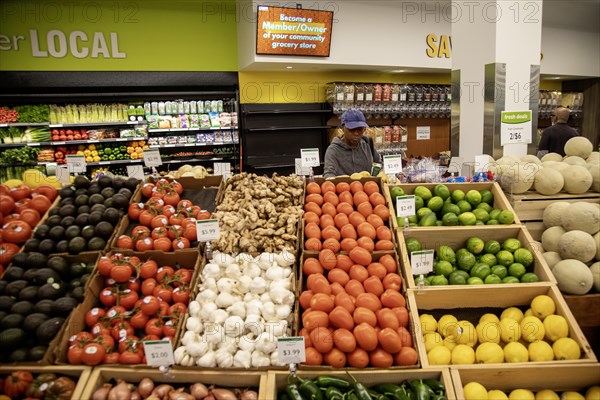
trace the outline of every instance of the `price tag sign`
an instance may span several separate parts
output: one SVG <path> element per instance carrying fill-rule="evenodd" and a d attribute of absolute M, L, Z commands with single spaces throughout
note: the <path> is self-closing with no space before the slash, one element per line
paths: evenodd
<path fill-rule="evenodd" d="M 277 345 L 278 361 L 282 364 L 298 364 L 306 361 L 305 351 L 304 336 L 300 336 L 298 337 L 293 337 L 277 338 Z"/>
<path fill-rule="evenodd" d="M 174 359 L 172 345 L 170 340 L 166 339 L 167 340 L 147 341 L 142 342 L 144 346 L 144 350 L 147 360 L 147 365 L 152 366 L 167 366 L 174 365 Z"/>
<path fill-rule="evenodd" d="M 397 217 L 408 217 L 416 214 L 415 195 L 408 195 L 406 196 L 400 196 L 396 197 L 396 213 Z"/>
<path fill-rule="evenodd" d="M 416 129 L 416 140 L 429 140 L 430 138 L 431 127 L 429 126 L 417 126 Z"/>
<path fill-rule="evenodd" d="M 308 167 L 317 167 L 320 165 L 319 152 L 319 148 L 310 148 L 308 149 L 301 149 L 301 165 L 303 168 Z"/>
<path fill-rule="evenodd" d="M 309 176 L 310 174 L 310 167 L 303 167 L 302 165 L 302 161 L 300 158 L 296 158 L 295 161 L 295 171 L 296 175 L 303 176 Z"/>
<path fill-rule="evenodd" d="M 162 165 L 162 161 L 159 150 L 157 149 L 148 149 L 143 151 L 143 155 L 144 163 L 146 167 L 154 167 Z"/>
<path fill-rule="evenodd" d="M 59 181 L 63 183 L 70 183 L 70 177 L 69 170 L 67 165 L 60 165 L 56 167 L 56 176 Z"/>
<path fill-rule="evenodd" d="M 476 173 L 483 172 L 487 172 L 489 168 L 490 161 L 490 157 L 487 155 L 476 155 L 475 158 L 474 172 Z"/>
<path fill-rule="evenodd" d="M 433 271 L 434 250 L 422 250 L 420 251 L 411 252 L 411 266 L 413 275 L 426 275 Z"/>
<path fill-rule="evenodd" d="M 390 155 L 388 156 L 384 156 L 383 164 L 383 168 L 386 174 L 391 174 L 402 173 L 402 159 L 401 155 Z"/>
<path fill-rule="evenodd" d="M 144 180 L 144 175 L 143 166 L 139 165 L 129 165 L 131 166 L 127 166 L 127 171 L 128 177 L 135 178 L 140 180 Z"/>
<path fill-rule="evenodd" d="M 66 158 L 68 169 L 70 173 L 85 173 L 86 171 L 86 165 L 85 156 L 81 155 L 67 155 Z"/>
<path fill-rule="evenodd" d="M 231 175 L 231 164 L 229 163 L 221 163 L 215 162 L 214 165 L 214 175 L 222 175 L 225 180 L 229 178 Z"/>
<path fill-rule="evenodd" d="M 501 111 L 501 145 L 523 143 L 532 143 L 532 113 L 530 109 L 525 111 Z"/>
<path fill-rule="evenodd" d="M 196 223 L 197 233 L 197 237 L 198 241 L 203 242 L 207 242 L 220 239 L 220 229 L 219 224 L 217 219 L 208 219 L 206 220 L 197 220 Z"/>

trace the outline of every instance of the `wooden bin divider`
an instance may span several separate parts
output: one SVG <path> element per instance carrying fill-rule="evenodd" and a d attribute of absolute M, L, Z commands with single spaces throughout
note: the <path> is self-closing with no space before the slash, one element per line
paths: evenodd
<path fill-rule="evenodd" d="M 542 221 L 544 210 L 551 204 L 558 201 L 571 203 L 580 202 L 600 203 L 600 194 L 595 192 L 588 192 L 581 194 L 558 193 L 554 195 L 544 195 L 532 191 L 521 194 L 507 194 L 507 198 L 521 221 Z"/>
<path fill-rule="evenodd" d="M 0 375 L 9 374 L 18 370 L 31 372 L 34 376 L 35 381 L 35 374 L 52 373 L 69 377 L 75 381 L 76 385 L 71 398 L 73 400 L 81 400 L 92 371 L 92 367 L 82 366 L 59 366 L 53 365 L 45 366 L 19 365 L 12 366 L 0 365 Z"/>

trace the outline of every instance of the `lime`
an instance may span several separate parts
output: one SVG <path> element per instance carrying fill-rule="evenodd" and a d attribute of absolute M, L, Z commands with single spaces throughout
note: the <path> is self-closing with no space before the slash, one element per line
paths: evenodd
<path fill-rule="evenodd" d="M 454 271 L 449 275 L 448 280 L 450 285 L 463 285 L 467 283 L 466 278 L 462 275 L 456 273 L 458 272 L 465 272 L 463 271 Z"/>
<path fill-rule="evenodd" d="M 533 255 L 528 249 L 522 248 L 518 248 L 513 254 L 516 263 L 517 262 L 523 264 L 526 268 L 533 264 Z"/>
<path fill-rule="evenodd" d="M 487 241 L 484 247 L 484 252 L 487 253 L 494 254 L 499 253 L 497 252 L 501 250 L 501 246 L 499 242 L 495 240 L 491 240 Z"/>
<path fill-rule="evenodd" d="M 460 225 L 465 225 L 467 226 L 476 224 L 477 220 L 476 216 L 472 213 L 470 212 L 462 212 L 458 217 Z"/>
<path fill-rule="evenodd" d="M 485 244 L 483 240 L 479 238 L 475 237 L 472 237 L 467 240 L 466 245 L 466 249 L 473 254 L 477 254 L 481 253 L 484 249 Z"/>
<path fill-rule="evenodd" d="M 394 186 L 390 188 L 390 195 L 392 199 L 396 199 L 395 198 L 400 196 L 404 196 L 405 194 L 404 190 L 400 187 L 398 186 Z"/>
<path fill-rule="evenodd" d="M 480 221 L 481 220 L 476 220 L 475 223 L 476 226 L 480 226 L 485 225 L 484 222 Z"/>
<path fill-rule="evenodd" d="M 467 280 L 467 284 L 470 285 L 479 285 L 484 284 L 484 282 L 481 278 L 477 277 L 471 277 Z"/>
<path fill-rule="evenodd" d="M 488 211 L 490 215 L 490 219 L 494 219 L 497 220 L 501 212 L 502 211 L 498 209 L 494 209 L 490 211 Z"/>
<path fill-rule="evenodd" d="M 470 203 L 464 200 L 461 200 L 455 204 L 459 207 L 461 213 L 471 211 L 472 209 L 472 207 Z"/>
<path fill-rule="evenodd" d="M 510 238 L 508 239 L 507 239 L 503 242 L 502 247 L 503 249 L 511 252 L 512 253 L 516 251 L 517 249 L 521 248 L 521 241 L 515 238 Z"/>
<path fill-rule="evenodd" d="M 434 276 L 427 276 L 426 278 L 425 276 L 424 283 L 426 286 L 430 286 L 431 285 L 431 281 L 433 277 Z M 419 278 L 418 277 L 416 280 L 417 284 L 419 280 Z"/>
<path fill-rule="evenodd" d="M 494 274 L 489 274 L 489 275 L 485 277 L 484 282 L 486 284 L 501 284 L 502 282 L 501 278 L 498 276 Z"/>
<path fill-rule="evenodd" d="M 444 200 L 439 196 L 433 196 L 427 203 L 427 207 L 432 210 L 432 211 L 437 212 L 442 209 L 442 208 L 444 204 Z"/>
<path fill-rule="evenodd" d="M 466 255 L 470 254 L 468 250 L 466 248 L 462 248 L 456 251 L 456 257 L 457 259 L 465 256 Z"/>
<path fill-rule="evenodd" d="M 491 274 L 493 274 L 497 276 L 502 279 L 506 277 L 508 275 L 508 271 L 506 267 L 501 265 L 496 265 L 491 268 Z"/>
<path fill-rule="evenodd" d="M 459 268 L 465 271 L 470 271 L 470 270 L 476 263 L 476 259 L 474 255 L 468 252 L 467 253 L 460 257 L 457 256 L 457 263 Z"/>
<path fill-rule="evenodd" d="M 441 275 L 445 277 L 447 277 L 452 273 L 454 269 L 452 265 L 447 261 L 441 260 L 436 263 L 434 267 L 434 270 L 437 275 Z"/>
<path fill-rule="evenodd" d="M 481 263 L 477 263 L 471 268 L 470 272 L 470 276 L 473 277 L 478 277 L 483 280 L 484 279 L 491 273 L 491 268 L 486 264 Z"/>
<path fill-rule="evenodd" d="M 495 254 L 498 261 L 498 264 L 508 267 L 512 264 L 514 263 L 514 259 L 513 254 L 508 251 L 504 250 L 502 250 Z"/>
<path fill-rule="evenodd" d="M 484 263 L 491 267 L 497 264 L 497 260 L 495 256 L 492 254 L 483 254 L 480 259 L 479 262 Z"/>
<path fill-rule="evenodd" d="M 436 220 L 435 224 L 437 225 L 435 226 L 444 226 L 443 222 L 439 220 Z"/>
<path fill-rule="evenodd" d="M 520 282 L 523 283 L 532 283 L 539 282 L 539 280 L 538 276 L 534 273 L 529 272 L 524 274 L 523 274 L 520 279 Z"/>
<path fill-rule="evenodd" d="M 526 272 L 526 269 L 522 264 L 518 263 L 513 263 L 508 267 L 508 271 L 509 275 L 513 276 L 520 279 Z"/>
<path fill-rule="evenodd" d="M 488 225 L 498 225 L 499 223 L 499 221 L 495 219 L 491 219 L 485 224 Z"/>
<path fill-rule="evenodd" d="M 448 279 L 443 275 L 436 275 L 431 278 L 430 282 L 432 286 L 439 286 L 448 285 L 449 283 Z"/>
<path fill-rule="evenodd" d="M 421 243 L 415 238 L 407 238 L 405 241 L 406 246 L 409 253 L 409 254 L 412 252 L 421 250 Z"/>
<path fill-rule="evenodd" d="M 432 213 L 434 212 L 430 209 L 426 207 L 422 207 L 417 210 L 417 216 L 419 220 L 425 216 L 427 214 Z"/>
<path fill-rule="evenodd" d="M 502 279 L 502 283 L 509 284 L 521 283 L 519 282 L 521 281 L 517 278 L 513 276 L 506 276 L 506 277 Z"/>
<path fill-rule="evenodd" d="M 430 211 L 429 213 L 425 213 L 425 214 L 419 221 L 419 226 L 436 226 L 437 222 L 437 218 L 436 214 Z"/>
<path fill-rule="evenodd" d="M 490 205 L 493 205 L 494 199 L 493 193 L 489 190 L 488 189 L 484 189 L 480 191 L 481 198 L 481 202 L 486 203 Z"/>
<path fill-rule="evenodd" d="M 502 224 L 513 224 L 514 222 L 514 215 L 511 211 L 507 210 L 502 210 L 497 218 L 501 225 Z"/>
<path fill-rule="evenodd" d="M 425 202 L 422 197 L 416 196 L 415 197 L 415 209 L 418 210 L 423 207 L 425 206 Z"/>
<path fill-rule="evenodd" d="M 465 194 L 462 190 L 458 189 L 457 189 L 453 191 L 452 191 L 451 195 L 452 201 L 456 204 L 465 198 Z"/>
<path fill-rule="evenodd" d="M 477 208 L 472 211 L 478 221 L 480 221 L 485 224 L 486 223 L 490 220 L 488 212 L 483 209 L 479 208 Z"/>
<path fill-rule="evenodd" d="M 415 215 L 411 215 L 413 216 L 409 216 L 408 219 L 409 223 L 412 223 L 417 224 L 418 222 L 418 217 Z"/>
<path fill-rule="evenodd" d="M 409 223 L 409 227 L 417 227 L 420 226 L 416 223 L 411 223 L 413 222 Z"/>
<path fill-rule="evenodd" d="M 472 206 L 476 206 L 478 204 L 482 201 L 482 197 L 480 193 L 478 191 L 474 190 L 469 190 L 466 194 L 465 198 Z"/>
<path fill-rule="evenodd" d="M 421 197 L 425 202 L 429 201 L 432 197 L 432 193 L 431 193 L 430 189 L 427 188 L 423 186 L 417 186 L 414 191 L 414 195 L 417 196 Z"/>
<path fill-rule="evenodd" d="M 443 215 L 442 220 L 442 224 L 445 226 L 457 226 L 459 223 L 458 215 L 452 212 L 448 212 Z"/>
<path fill-rule="evenodd" d="M 449 203 L 445 203 L 442 209 L 442 214 L 453 213 L 457 215 L 461 213 L 461 211 L 459 207 L 455 204 Z"/>
<path fill-rule="evenodd" d="M 438 260 L 442 261 L 446 261 L 451 264 L 454 264 L 456 261 L 456 256 L 454 250 L 448 246 L 443 245 L 438 248 L 436 253 Z"/>
<path fill-rule="evenodd" d="M 439 196 L 440 197 L 444 200 L 448 199 L 450 196 L 450 192 L 447 186 L 442 184 L 439 184 L 434 187 L 434 192 L 435 196 Z"/>
<path fill-rule="evenodd" d="M 488 213 L 490 213 L 493 209 L 490 205 L 484 202 L 483 202 L 479 204 L 478 204 L 476 208 L 477 209 L 482 209 L 486 211 Z"/>

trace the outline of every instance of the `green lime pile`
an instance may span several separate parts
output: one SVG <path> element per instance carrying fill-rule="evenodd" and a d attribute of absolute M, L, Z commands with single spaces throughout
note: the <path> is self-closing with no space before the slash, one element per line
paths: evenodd
<path fill-rule="evenodd" d="M 439 184 L 434 187 L 433 192 L 425 186 L 417 186 L 414 190 L 416 214 L 408 218 L 410 226 L 453 226 L 514 224 L 514 214 L 509 210 L 493 209 L 494 199 L 493 193 L 488 188 L 480 191 L 474 190 L 468 190 L 465 194 L 464 190 L 456 189 L 451 192 L 446 185 Z M 390 187 L 390 194 L 395 207 L 395 197 L 406 195 L 404 190 L 398 186 Z M 400 226 L 404 226 L 404 218 L 397 218 Z"/>
<path fill-rule="evenodd" d="M 443 245 L 436 248 L 433 271 L 425 279 L 425 285 L 499 284 L 504 283 L 531 283 L 540 281 L 538 276 L 532 272 L 534 259 L 532 252 L 523 247 L 519 239 L 513 238 L 506 239 L 502 244 L 495 240 L 484 241 L 476 237 L 470 237 L 463 247 L 455 252 L 451 247 Z M 409 254 L 414 251 L 421 250 L 421 243 L 415 238 L 407 238 L 405 242 Z"/>

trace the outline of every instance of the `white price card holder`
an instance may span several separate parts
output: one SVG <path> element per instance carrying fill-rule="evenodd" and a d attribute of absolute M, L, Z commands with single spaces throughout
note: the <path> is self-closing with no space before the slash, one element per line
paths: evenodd
<path fill-rule="evenodd" d="M 301 176 L 307 176 L 311 175 L 311 167 L 302 167 L 302 162 L 301 158 L 296 158 L 295 161 L 295 171 L 296 175 Z"/>
<path fill-rule="evenodd" d="M 475 158 L 474 169 L 474 173 L 476 174 L 480 172 L 486 172 L 489 170 L 490 162 L 490 158 L 489 156 L 484 154 L 485 155 L 476 155 Z"/>
<path fill-rule="evenodd" d="M 418 285 L 419 289 L 422 289 L 424 284 L 424 276 L 428 274 L 433 271 L 434 250 L 421 250 L 419 251 L 411 252 L 411 267 L 413 275 L 419 275 Z"/>
<path fill-rule="evenodd" d="M 147 360 L 147 365 L 155 367 L 168 367 L 174 364 L 174 359 L 172 345 L 171 341 L 167 339 L 163 340 L 149 341 L 143 341 L 145 355 Z"/>
<path fill-rule="evenodd" d="M 66 160 L 69 172 L 75 174 L 82 173 L 86 173 L 86 165 L 85 156 L 81 155 L 67 155 Z"/>
<path fill-rule="evenodd" d="M 67 165 L 58 165 L 56 168 L 56 176 L 59 182 L 66 183 L 70 183 L 70 177 L 69 170 Z"/>
<path fill-rule="evenodd" d="M 305 351 L 305 344 L 303 335 L 302 336 L 294 337 L 277 338 L 277 356 L 279 363 L 293 365 L 305 362 L 306 358 Z"/>
<path fill-rule="evenodd" d="M 447 172 L 453 175 L 454 176 L 459 176 L 462 172 L 463 165 L 465 160 L 461 157 L 452 157 L 450 161 L 449 166 Z"/>
<path fill-rule="evenodd" d="M 155 167 L 160 166 L 162 165 L 162 161 L 159 150 L 157 149 L 148 149 L 143 151 L 143 157 L 144 163 L 146 167 Z"/>
<path fill-rule="evenodd" d="M 229 163 L 221 163 L 215 162 L 214 165 L 214 175 L 222 175 L 224 180 L 227 180 L 231 175 L 231 164 Z"/>
<path fill-rule="evenodd" d="M 409 224 L 408 217 L 416 215 L 416 210 L 415 197 L 414 195 L 396 196 L 396 216 L 404 220 L 403 228 L 405 233 L 407 233 L 409 229 Z"/>
<path fill-rule="evenodd" d="M 307 149 L 301 149 L 301 165 L 303 168 L 308 167 L 317 167 L 320 165 L 319 150 L 318 148 L 309 148 Z"/>
<path fill-rule="evenodd" d="M 203 242 L 208 242 L 220 239 L 220 230 L 219 223 L 217 219 L 208 219 L 204 220 L 197 220 L 196 223 L 197 233 L 197 237 L 198 241 Z"/>
<path fill-rule="evenodd" d="M 402 165 L 402 155 L 388 155 L 384 156 L 383 167 L 385 174 L 395 174 L 403 172 Z"/>
<path fill-rule="evenodd" d="M 128 177 L 137 179 L 142 180 L 144 179 L 144 174 L 143 167 L 140 165 L 130 165 L 132 166 L 127 166 L 127 171 Z"/>

